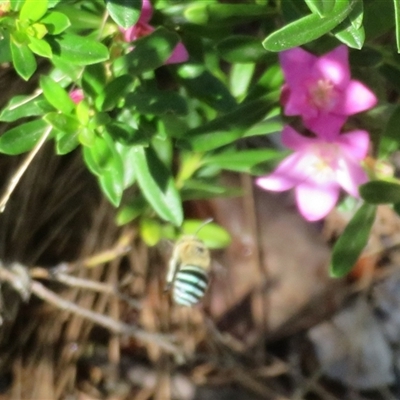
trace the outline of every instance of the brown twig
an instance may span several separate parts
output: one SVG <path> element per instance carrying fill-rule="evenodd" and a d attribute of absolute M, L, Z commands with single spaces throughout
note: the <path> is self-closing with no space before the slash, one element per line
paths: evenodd
<path fill-rule="evenodd" d="M 43 300 L 62 310 L 68 311 L 91 321 L 103 327 L 116 334 L 122 334 L 130 336 L 144 342 L 155 344 L 166 351 L 173 353 L 179 353 L 179 348 L 171 343 L 170 339 L 163 335 L 154 333 L 150 333 L 131 325 L 129 325 L 106 316 L 78 306 L 72 302 L 64 299 L 45 287 L 44 285 L 37 281 L 32 281 L 31 286 L 31 293 Z"/>
<path fill-rule="evenodd" d="M 11 178 L 7 185 L 6 189 L 4 193 L 0 199 L 0 213 L 4 211 L 7 203 L 11 195 L 15 189 L 19 182 L 21 178 L 31 163 L 36 155 L 43 145 L 47 139 L 51 132 L 53 126 L 48 126 L 45 130 L 37 143 L 34 147 L 28 154 Z"/>
<path fill-rule="evenodd" d="M 160 334 L 147 332 L 135 326 L 130 325 L 93 311 L 80 307 L 73 302 L 62 298 L 39 282 L 35 280 L 27 281 L 21 279 L 21 274 L 5 267 L 0 264 L 0 281 L 6 281 L 16 289 L 20 293 L 22 298 L 26 298 L 25 293 L 33 294 L 39 298 L 51 304 L 59 309 L 67 311 L 89 320 L 103 327 L 116 334 L 121 334 L 133 337 L 146 343 L 154 344 L 166 351 L 175 354 L 180 353 L 179 347 L 171 343 L 171 338 Z M 15 265 L 20 267 L 28 269 L 18 264 Z"/>
<path fill-rule="evenodd" d="M 44 268 L 36 267 L 33 274 L 32 273 L 32 278 L 37 278 L 57 281 L 58 282 L 70 287 L 89 290 L 100 293 L 114 296 L 125 302 L 130 306 L 134 308 L 139 309 L 141 306 L 139 302 L 120 292 L 118 290 L 115 286 L 108 284 L 88 279 L 81 278 L 69 275 L 62 272 L 53 272 L 50 270 Z"/>

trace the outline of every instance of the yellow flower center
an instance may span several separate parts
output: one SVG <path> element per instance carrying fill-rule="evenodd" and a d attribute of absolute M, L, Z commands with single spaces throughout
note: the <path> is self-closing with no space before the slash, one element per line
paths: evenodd
<path fill-rule="evenodd" d="M 340 157 L 340 151 L 339 147 L 335 144 L 331 143 L 318 143 L 310 148 L 309 156 L 310 154 L 309 172 L 316 177 L 320 178 L 321 180 L 325 180 L 333 175 L 338 165 L 338 161 Z"/>
<path fill-rule="evenodd" d="M 336 93 L 334 84 L 330 81 L 325 79 L 319 79 L 310 89 L 311 101 L 317 108 L 329 111 L 335 106 L 337 94 Z"/>

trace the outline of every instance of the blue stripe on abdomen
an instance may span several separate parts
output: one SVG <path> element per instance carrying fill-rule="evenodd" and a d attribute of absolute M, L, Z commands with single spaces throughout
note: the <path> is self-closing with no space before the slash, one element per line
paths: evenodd
<path fill-rule="evenodd" d="M 175 279 L 173 291 L 173 296 L 175 303 L 188 306 L 197 304 L 202 297 L 203 297 L 207 287 L 208 279 L 206 271 L 199 267 L 189 265 L 181 268 L 177 273 Z"/>

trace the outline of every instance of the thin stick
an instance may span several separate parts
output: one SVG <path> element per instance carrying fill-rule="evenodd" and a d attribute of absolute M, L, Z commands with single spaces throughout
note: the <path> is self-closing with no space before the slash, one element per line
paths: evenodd
<path fill-rule="evenodd" d="M 36 155 L 47 139 L 53 127 L 48 126 L 40 138 L 38 142 L 23 161 L 15 173 L 14 173 L 9 182 L 4 193 L 0 199 L 0 213 L 4 212 L 7 203 L 11 195 L 15 189 L 21 178 L 29 166 Z"/>
<path fill-rule="evenodd" d="M 118 289 L 113 285 L 103 283 L 87 279 L 77 277 L 62 273 L 57 273 L 53 275 L 49 273 L 46 278 L 55 280 L 67 286 L 83 289 L 91 290 L 99 293 L 111 295 L 116 297 L 124 301 L 132 307 L 136 308 L 140 308 L 140 303 L 118 291 Z"/>
<path fill-rule="evenodd" d="M 53 292 L 37 281 L 32 281 L 31 286 L 31 293 L 43 300 L 62 310 L 68 311 L 91 321 L 107 329 L 116 334 L 126 334 L 144 342 L 155 344 L 166 351 L 176 354 L 180 352 L 179 348 L 170 342 L 166 336 L 154 333 L 147 332 L 134 326 L 115 320 L 109 317 L 78 306 L 72 302 L 64 299 Z"/>

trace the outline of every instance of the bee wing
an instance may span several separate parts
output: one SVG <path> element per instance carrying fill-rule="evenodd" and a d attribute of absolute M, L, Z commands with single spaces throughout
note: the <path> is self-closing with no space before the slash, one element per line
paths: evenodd
<path fill-rule="evenodd" d="M 179 266 L 180 262 L 180 259 L 177 251 L 174 251 L 170 260 L 167 274 L 166 279 L 166 284 L 164 290 L 168 292 L 171 288 L 175 279 Z"/>

